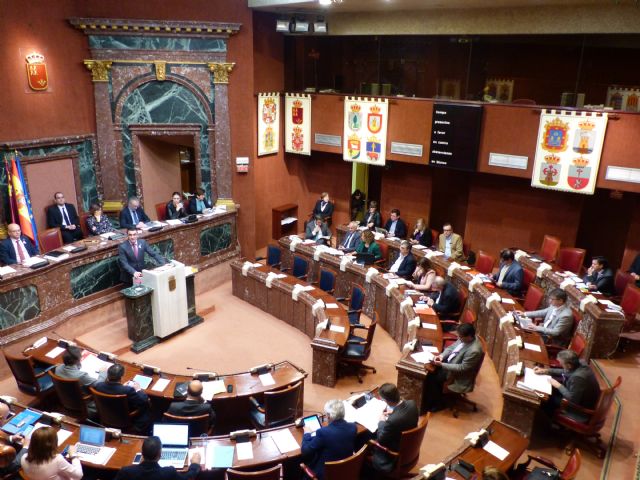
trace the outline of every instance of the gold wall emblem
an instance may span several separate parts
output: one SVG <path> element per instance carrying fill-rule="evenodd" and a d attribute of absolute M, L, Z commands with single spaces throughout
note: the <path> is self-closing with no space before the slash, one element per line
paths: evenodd
<path fill-rule="evenodd" d="M 174 291 L 176 288 L 176 280 L 175 276 L 170 276 L 168 281 L 169 285 L 169 291 Z"/>

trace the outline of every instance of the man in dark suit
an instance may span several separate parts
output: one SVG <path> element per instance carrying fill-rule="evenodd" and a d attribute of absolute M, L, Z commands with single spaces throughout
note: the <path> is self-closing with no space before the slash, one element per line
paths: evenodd
<path fill-rule="evenodd" d="M 175 401 L 170 404 L 168 411 L 169 414 L 180 416 L 200 416 L 206 414 L 208 414 L 210 418 L 210 426 L 214 425 L 216 416 L 210 403 L 206 401 L 202 398 L 203 386 L 202 382 L 198 380 L 193 380 L 188 384 L 187 397 L 184 401 Z"/>
<path fill-rule="evenodd" d="M 361 240 L 360 239 L 361 235 L 358 229 L 358 222 L 353 221 L 348 224 L 348 230 L 338 248 L 346 253 L 354 252 Z"/>
<path fill-rule="evenodd" d="M 388 235 L 392 237 L 397 237 L 401 239 L 406 238 L 407 232 L 407 228 L 406 224 L 400 217 L 400 209 L 392 209 L 390 213 L 390 217 L 385 224 L 384 229 L 388 231 Z"/>
<path fill-rule="evenodd" d="M 125 370 L 123 366 L 119 364 L 112 364 L 107 371 L 107 380 L 102 382 L 96 382 L 93 388 L 99 392 L 112 395 L 127 395 L 129 409 L 132 411 L 138 410 L 139 412 L 133 419 L 134 428 L 138 434 L 147 434 L 149 428 L 151 417 L 149 398 L 146 394 L 136 382 L 128 382 L 125 386 L 121 382 Z M 122 415 L 128 415 L 129 412 L 121 412 Z"/>
<path fill-rule="evenodd" d="M 455 286 L 442 277 L 437 276 L 434 281 L 433 287 L 436 292 L 434 298 L 428 297 L 421 297 L 421 300 L 426 300 L 429 307 L 433 308 L 440 318 L 446 318 L 446 316 L 459 311 L 460 307 L 459 293 Z"/>
<path fill-rule="evenodd" d="M 402 432 L 416 427 L 418 423 L 419 412 L 414 400 L 405 400 L 401 399 L 398 389 L 394 384 L 386 383 L 379 387 L 378 393 L 381 399 L 387 403 L 389 412 L 385 411 L 381 420 L 378 425 L 376 440 L 383 446 L 388 448 L 394 451 L 398 451 Z M 395 459 L 380 449 L 376 448 L 373 453 L 372 464 L 375 470 L 388 473 L 393 470 L 395 463 Z"/>
<path fill-rule="evenodd" d="M 128 241 L 121 243 L 118 248 L 119 263 L 121 268 L 121 281 L 126 284 L 131 285 L 133 282 L 133 278 L 138 278 L 142 277 L 142 271 L 145 267 L 145 253 L 147 253 L 157 262 L 162 265 L 168 261 L 148 245 L 146 241 L 137 239 L 138 232 L 134 227 L 127 230 Z"/>
<path fill-rule="evenodd" d="M 456 393 L 466 393 L 473 390 L 477 373 L 480 367 L 483 356 L 482 344 L 475 334 L 475 329 L 472 324 L 462 323 L 457 328 L 458 340 L 447 348 L 439 355 L 434 358 L 433 363 L 437 370 L 428 374 L 425 386 L 426 405 L 428 410 L 433 411 L 439 410 L 445 406 L 443 402 L 443 391 L 445 384 L 448 391 Z"/>
<path fill-rule="evenodd" d="M 0 242 L 0 263 L 7 265 L 11 265 L 21 263 L 33 256 L 38 254 L 36 248 L 29 238 L 21 234 L 21 229 L 19 225 L 14 223 L 10 223 L 7 228 L 8 232 L 8 237 Z"/>
<path fill-rule="evenodd" d="M 417 264 L 416 260 L 411 251 L 411 246 L 410 242 L 403 240 L 400 245 L 400 253 L 393 265 L 389 268 L 389 272 L 395 273 L 400 277 L 407 279 L 411 279 Z"/>
<path fill-rule="evenodd" d="M 116 475 L 115 480 L 186 480 L 196 478 L 201 469 L 200 464 L 202 460 L 199 453 L 194 453 L 191 458 L 189 469 L 184 473 L 179 473 L 173 466 L 164 467 L 160 467 L 159 462 L 162 450 L 162 444 L 160 440 L 157 436 L 152 436 L 145 439 L 142 446 L 142 461 L 140 464 L 127 466 L 121 469 Z"/>
<path fill-rule="evenodd" d="M 609 267 L 607 259 L 601 256 L 597 256 L 592 258 L 592 264 L 584 278 L 584 282 L 587 284 L 587 288 L 592 291 L 598 291 L 606 295 L 613 295 L 615 290 L 614 285 L 614 275 L 613 270 Z"/>
<path fill-rule="evenodd" d="M 129 198 L 127 206 L 121 210 L 119 217 L 120 227 L 128 229 L 133 228 L 141 229 L 146 222 L 150 222 L 150 219 L 140 205 L 140 202 L 138 198 L 134 196 Z"/>
<path fill-rule="evenodd" d="M 189 203 L 189 214 L 202 214 L 204 210 L 212 208 L 212 203 L 205 198 L 205 192 L 202 188 L 197 188 L 195 194 L 190 198 Z"/>
<path fill-rule="evenodd" d="M 331 233 L 327 225 L 322 216 L 316 216 L 313 220 L 309 221 L 306 227 L 305 232 L 305 239 L 313 240 L 318 244 L 325 245 L 329 245 L 330 241 Z"/>
<path fill-rule="evenodd" d="M 65 203 L 65 198 L 63 192 L 56 192 L 54 195 L 55 205 L 50 206 L 47 210 L 47 224 L 48 228 L 60 228 L 64 244 L 70 243 L 83 238 L 79 217 L 73 204 Z"/>
<path fill-rule="evenodd" d="M 515 256 L 513 251 L 509 249 L 505 249 L 501 251 L 501 262 L 497 273 L 496 273 L 491 277 L 498 287 L 503 289 L 513 296 L 517 296 L 521 295 L 524 272 L 519 262 L 515 261 Z"/>
<path fill-rule="evenodd" d="M 302 454 L 308 466 L 320 480 L 324 479 L 324 466 L 325 462 L 341 460 L 347 458 L 353 454 L 357 430 L 356 424 L 344 421 L 345 410 L 343 402 L 339 400 L 330 400 L 323 407 L 328 425 L 313 432 L 304 434 L 301 447 Z"/>

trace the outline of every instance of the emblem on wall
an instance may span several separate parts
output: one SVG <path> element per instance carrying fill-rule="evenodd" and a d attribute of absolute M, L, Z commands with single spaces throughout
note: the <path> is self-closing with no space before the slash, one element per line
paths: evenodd
<path fill-rule="evenodd" d="M 542 149 L 552 152 L 562 152 L 566 150 L 567 146 L 567 137 L 569 126 L 566 122 L 562 122 L 559 118 L 555 118 L 554 120 L 545 124 L 544 129 L 544 135 L 542 145 Z"/>
<path fill-rule="evenodd" d="M 285 151 L 291 153 L 311 155 L 311 96 L 303 94 L 285 94 Z"/>
<path fill-rule="evenodd" d="M 385 99 L 345 97 L 345 101 L 343 133 L 344 131 L 343 157 L 344 161 L 352 161 L 380 165 L 384 165 L 386 160 L 386 152 L 388 117 L 388 101 Z M 365 153 L 360 155 L 363 148 Z"/>
<path fill-rule="evenodd" d="M 39 91 L 46 90 L 48 86 L 48 76 L 44 55 L 34 52 L 26 55 L 26 65 L 28 82 L 29 86 L 32 90 Z"/>
<path fill-rule="evenodd" d="M 279 152 L 279 111 L 280 99 L 278 93 L 270 94 L 271 93 L 261 94 L 258 95 L 258 155 L 265 155 Z"/>

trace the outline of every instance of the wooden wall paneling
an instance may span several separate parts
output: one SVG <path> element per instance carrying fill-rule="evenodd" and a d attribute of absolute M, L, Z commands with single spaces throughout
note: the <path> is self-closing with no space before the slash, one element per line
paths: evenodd
<path fill-rule="evenodd" d="M 469 186 L 471 179 L 476 174 L 449 169 L 434 168 L 430 168 L 432 179 L 432 200 L 429 227 L 437 230 L 442 234 L 442 227 L 445 222 L 449 222 L 453 225 L 454 232 L 464 236 L 466 227 L 469 198 Z"/>
<path fill-rule="evenodd" d="M 401 99 L 389 98 L 389 119 L 387 137 L 387 160 L 394 160 L 400 162 L 427 165 L 429 156 L 429 147 L 431 139 L 431 132 L 433 105 L 433 100 Z M 423 157 L 415 157 L 391 153 L 391 141 L 400 143 L 419 144 L 423 146 Z"/>
<path fill-rule="evenodd" d="M 640 162 L 638 158 L 637 147 L 638 132 L 640 132 L 640 114 L 634 113 L 611 112 L 607 127 L 596 187 L 602 188 L 617 189 L 634 192 L 640 192 L 640 183 L 625 182 L 608 180 L 605 179 L 608 166 L 613 166 L 626 167 L 640 169 Z"/>
<path fill-rule="evenodd" d="M 327 152 L 338 154 L 342 157 L 342 145 L 339 147 L 317 144 L 315 142 L 315 133 L 343 136 L 344 97 L 341 95 L 312 95 L 312 121 L 311 125 L 312 145 L 312 150 L 316 151 Z"/>

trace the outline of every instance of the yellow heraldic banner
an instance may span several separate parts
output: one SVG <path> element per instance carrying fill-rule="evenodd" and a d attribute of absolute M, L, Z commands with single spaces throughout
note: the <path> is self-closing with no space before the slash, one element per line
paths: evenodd
<path fill-rule="evenodd" d="M 280 117 L 280 93 L 259 93 L 258 98 L 258 156 L 278 153 L 279 149 Z"/>
<path fill-rule="evenodd" d="M 301 94 L 286 94 L 285 99 L 285 151 L 291 153 L 311 155 L 311 99 L 309 95 Z"/>
<path fill-rule="evenodd" d="M 531 184 L 534 187 L 587 194 L 593 194 L 595 189 L 598 171 L 608 118 L 606 113 L 544 110 L 541 114 L 536 153 Z"/>
<path fill-rule="evenodd" d="M 379 165 L 384 165 L 386 158 L 387 129 L 388 119 L 388 99 L 345 97 L 343 152 L 343 159 L 347 161 Z"/>

